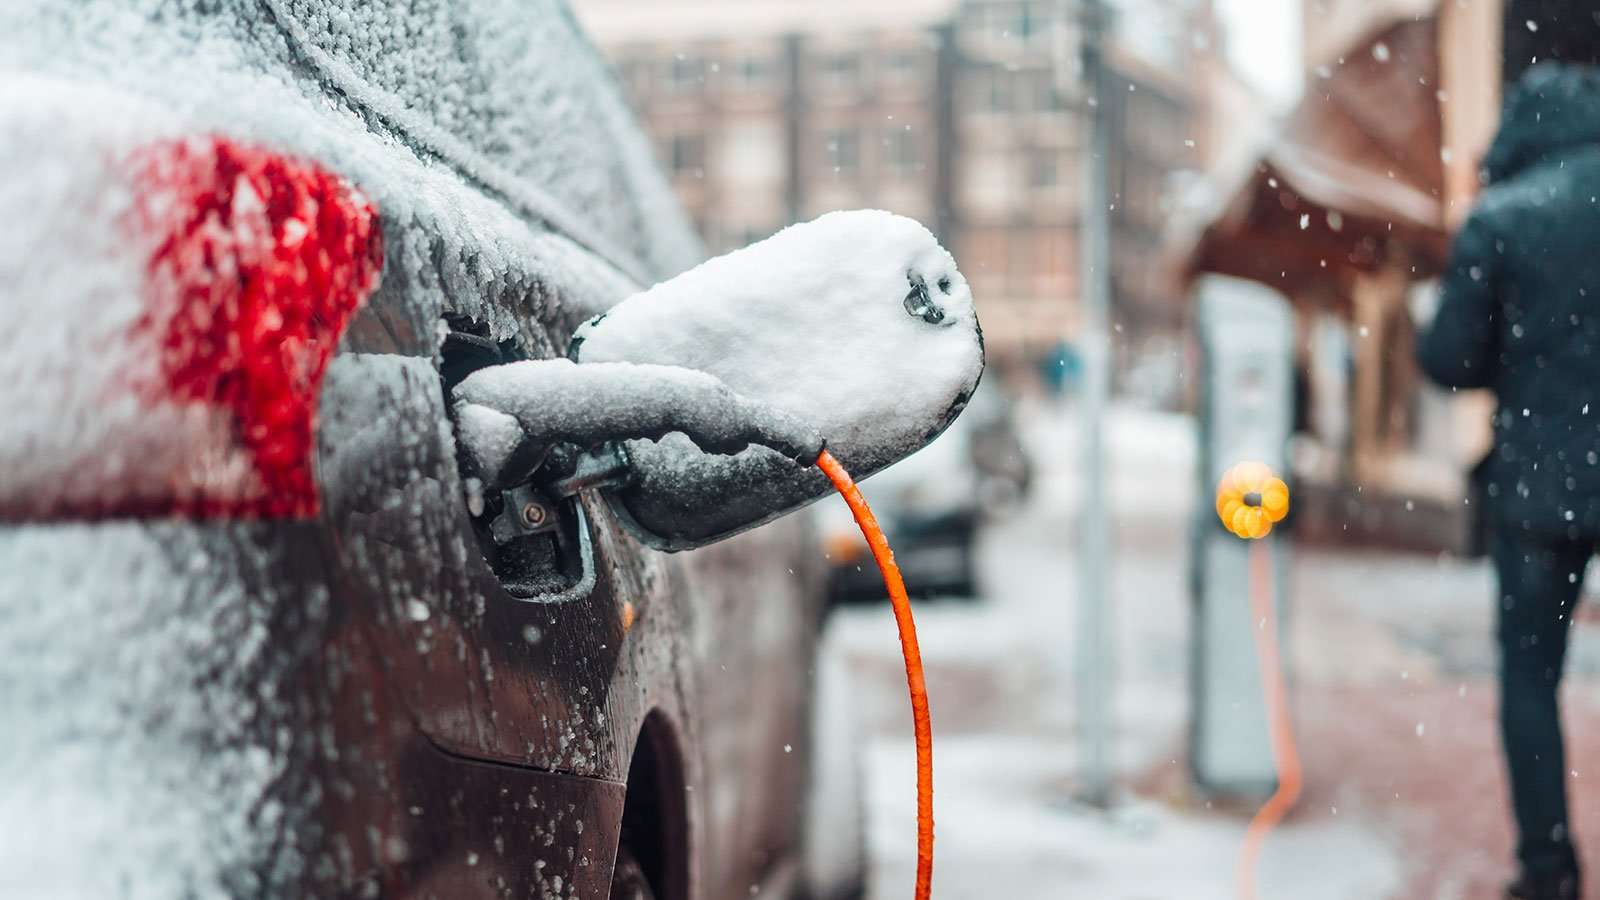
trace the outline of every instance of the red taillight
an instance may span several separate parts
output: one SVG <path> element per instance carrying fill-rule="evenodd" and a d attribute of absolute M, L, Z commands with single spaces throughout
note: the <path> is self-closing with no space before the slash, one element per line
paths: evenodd
<path fill-rule="evenodd" d="M 132 226 L 157 239 L 147 265 L 146 312 L 135 325 L 137 343 L 153 341 L 160 355 L 160 383 L 138 386 L 152 401 L 219 406 L 231 414 L 236 438 L 250 460 L 256 484 L 248 490 L 174 492 L 167 513 L 256 517 L 302 517 L 316 514 L 319 502 L 312 475 L 316 403 L 324 370 L 348 321 L 376 285 L 383 258 L 378 219 L 372 204 L 341 178 L 310 163 L 217 137 L 158 143 L 133 155 L 136 199 Z"/>
<path fill-rule="evenodd" d="M 308 162 L 216 137 L 156 141 L 129 151 L 106 148 L 92 129 L 26 120 L 0 133 L 0 157 L 22 167 L 0 198 L 23 228 L 18 252 L 0 255 L 0 348 L 0 522 L 168 515 L 257 518 L 314 516 L 320 504 L 313 476 L 314 420 L 322 377 L 346 325 L 377 283 L 383 255 L 373 205 L 339 177 Z M 19 146 L 18 134 L 60 143 L 49 151 Z"/>

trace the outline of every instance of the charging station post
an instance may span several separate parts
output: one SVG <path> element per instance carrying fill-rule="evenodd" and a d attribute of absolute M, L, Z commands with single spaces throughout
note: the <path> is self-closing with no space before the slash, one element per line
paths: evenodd
<path fill-rule="evenodd" d="M 1083 188 L 1080 264 L 1082 324 L 1080 339 L 1083 356 L 1080 507 L 1077 513 L 1080 575 L 1076 651 L 1077 704 L 1082 751 L 1079 800 L 1103 809 L 1111 803 L 1112 785 L 1110 743 L 1114 717 L 1113 693 L 1114 635 L 1110 620 L 1110 546 L 1106 526 L 1104 416 L 1109 394 L 1110 358 L 1109 318 L 1111 305 L 1109 194 L 1109 104 L 1104 101 L 1104 36 L 1107 12 L 1103 0 L 1079 0 L 1082 95 L 1085 101 L 1086 152 L 1082 155 Z"/>
<path fill-rule="evenodd" d="M 1287 450 L 1292 420 L 1294 327 L 1291 310 L 1282 296 L 1260 284 L 1221 276 L 1207 276 L 1196 283 L 1198 330 L 1202 356 L 1202 377 L 1197 502 L 1191 531 L 1192 650 L 1190 764 L 1194 780 L 1205 791 L 1248 797 L 1261 797 L 1273 792 L 1276 780 L 1261 669 L 1254 648 L 1256 622 L 1251 610 L 1251 552 L 1268 554 L 1274 618 L 1281 630 L 1286 592 L 1287 544 L 1277 537 L 1257 548 L 1225 531 L 1209 501 L 1223 473 L 1242 460 L 1256 460 L 1287 476 Z"/>

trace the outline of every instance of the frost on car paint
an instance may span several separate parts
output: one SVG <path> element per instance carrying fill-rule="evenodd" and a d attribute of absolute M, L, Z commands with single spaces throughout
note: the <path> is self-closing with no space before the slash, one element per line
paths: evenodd
<path fill-rule="evenodd" d="M 383 252 L 374 208 L 354 187 L 320 167 L 222 138 L 202 138 L 143 147 L 134 157 L 138 219 L 132 226 L 155 235 L 158 243 L 148 265 L 146 311 L 136 327 L 136 339 L 156 340 L 163 383 L 141 386 L 151 401 L 210 406 L 231 415 L 236 438 L 250 462 L 249 488 L 213 496 L 203 484 L 192 496 L 153 497 L 154 510 L 228 515 L 315 515 L 319 501 L 312 481 L 313 429 L 321 377 L 346 324 L 377 283 Z"/>
<path fill-rule="evenodd" d="M 0 742 L 0 896 L 12 898 L 167 900 L 176 897 L 272 896 L 273 867 L 296 863 L 293 838 L 276 848 L 274 835 L 302 835 L 315 802 L 302 768 L 317 736 L 297 720 L 305 710 L 290 701 L 296 658 L 273 640 L 289 624 L 314 634 L 327 619 L 330 597 L 326 589 L 278 590 L 268 575 L 285 556 L 286 545 L 257 546 L 176 523 L 114 522 L 0 530 L 0 707 L 5 717 Z"/>
<path fill-rule="evenodd" d="M 113 0 L 19 0 L 0 9 L 0 161 L 0 207 L 13 220 L 0 260 L 46 260 L 59 279 L 8 310 L 0 372 L 58 388 L 78 374 L 130 370 L 108 335 L 123 335 L 144 309 L 134 291 L 151 251 L 114 254 L 134 195 L 105 166 L 138 146 L 217 133 L 316 163 L 356 184 L 383 216 L 383 279 L 349 327 L 325 377 L 315 471 L 323 502 L 318 521 L 33 523 L 0 528 L 0 710 L 27 727 L 0 727 L 0 835 L 26 834 L 23 841 L 0 840 L 0 897 L 389 896 L 375 877 L 403 878 L 415 894 L 604 896 L 633 745 L 646 712 L 683 727 L 683 780 L 693 785 L 694 865 L 712 896 L 753 883 L 756 863 L 790 840 L 789 820 L 745 813 L 800 808 L 771 766 L 800 759 L 807 626 L 816 596 L 796 526 L 782 525 L 676 561 L 638 550 L 597 502 L 588 504 L 599 567 L 592 601 L 545 608 L 510 602 L 468 532 L 437 363 L 441 317 L 466 317 L 534 357 L 561 356 L 572 329 L 619 299 L 697 262 L 702 251 L 602 65 L 556 0 L 409 3 Z M 453 43 L 471 78 L 434 67 L 422 42 Z M 459 766 L 463 790 L 428 794 L 444 765 Z M 93 444 L 97 432 L 62 430 L 64 447 Z M 489 107 L 481 134 L 455 127 Z M 489 91 L 457 96 L 446 83 L 486 84 Z M 715 678 L 726 667 L 751 672 L 750 678 Z M 587 229 L 563 230 L 577 212 Z"/>
<path fill-rule="evenodd" d="M 569 329 L 645 284 L 684 270 L 704 255 L 684 215 L 599 59 L 587 49 L 564 5 L 556 0 L 485 0 L 388 5 L 295 0 L 264 5 L 248 0 L 173 5 L 157 0 L 87 0 L 67 14 L 49 0 L 23 0 L 0 9 L 0 68 L 9 89 L 0 100 L 0 118 L 49 112 L 80 135 L 100 134 L 99 146 L 121 151 L 152 140 L 219 132 L 316 162 L 354 182 L 383 214 L 386 294 L 405 318 L 390 329 L 408 354 L 446 311 L 486 322 L 498 341 L 517 332 L 505 295 L 530 316 L 565 318 Z M 439 39 L 455 46 L 419 46 Z M 572 233 L 560 226 L 582 219 Z"/>
<path fill-rule="evenodd" d="M 22 429 L 0 444 L 0 469 L 27 475 L 0 486 L 0 519 L 172 514 L 303 517 L 316 514 L 319 502 L 312 477 L 313 429 L 321 376 L 347 322 L 375 286 L 383 258 L 376 217 L 370 203 L 342 179 L 314 165 L 217 136 L 153 142 L 112 160 L 77 160 L 62 180 L 83 179 L 129 201 L 109 219 L 63 222 L 63 232 L 50 235 L 65 251 L 12 260 L 13 304 L 52 298 L 59 306 L 26 337 L 55 340 L 64 360 L 99 359 L 107 365 L 83 367 L 54 380 L 23 370 L 2 389 L 0 408 L 22 416 Z M 134 257 L 143 272 L 110 263 L 121 277 L 99 285 L 77 277 L 87 252 Z M 118 296 L 130 317 L 111 326 L 98 321 L 93 296 L 98 289 Z M 74 230 L 98 235 L 101 246 L 72 247 Z M 15 172 L 32 173 L 39 165 L 19 160 Z M 74 396 L 63 404 L 64 381 Z"/>

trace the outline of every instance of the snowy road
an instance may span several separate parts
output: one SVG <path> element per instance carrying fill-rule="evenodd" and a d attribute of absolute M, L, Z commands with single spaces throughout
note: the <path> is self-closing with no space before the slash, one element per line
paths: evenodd
<path fill-rule="evenodd" d="M 1123 411 L 1114 416 L 1108 442 L 1117 557 L 1113 573 L 1118 650 L 1116 762 L 1125 798 L 1108 814 L 1072 804 L 1077 751 L 1072 691 L 1073 601 L 1071 430 L 1064 416 L 1044 416 L 1029 434 L 1042 477 L 1030 509 L 987 534 L 982 556 L 988 599 L 924 604 L 917 610 L 935 725 L 937 843 L 935 896 L 944 900 L 1141 900 L 1235 898 L 1234 868 L 1249 809 L 1215 809 L 1186 786 L 1182 749 L 1187 719 L 1188 605 L 1184 527 L 1192 506 L 1193 439 L 1187 419 Z M 1492 729 L 1487 573 L 1483 565 L 1409 557 L 1305 552 L 1295 561 L 1291 653 L 1309 782 L 1306 797 L 1288 824 L 1270 838 L 1262 865 L 1261 896 L 1314 900 L 1490 897 L 1504 870 L 1507 847 Z M 843 611 L 829 636 L 833 649 L 846 655 L 861 689 L 858 710 L 869 746 L 867 783 L 874 898 L 905 897 L 914 873 L 913 759 L 900 658 L 886 608 Z M 1574 648 L 1579 676 L 1592 686 L 1600 642 L 1592 628 L 1579 627 Z M 1568 703 L 1577 742 L 1587 739 L 1597 706 Z M 1460 767 L 1441 781 L 1440 758 Z"/>

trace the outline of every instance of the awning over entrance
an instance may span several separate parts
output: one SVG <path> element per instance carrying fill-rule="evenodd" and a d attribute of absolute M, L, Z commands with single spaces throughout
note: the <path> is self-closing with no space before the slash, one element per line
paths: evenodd
<path fill-rule="evenodd" d="M 1358 273 L 1372 271 L 1387 261 L 1416 267 L 1416 277 L 1425 277 L 1442 267 L 1448 246 L 1443 204 L 1444 174 L 1437 24 L 1435 18 L 1406 15 L 1344 25 L 1364 29 L 1343 54 L 1313 68 L 1305 96 L 1241 174 L 1183 256 L 1186 275 L 1212 272 L 1254 279 L 1294 297 L 1315 286 L 1322 297 L 1338 302 Z"/>

